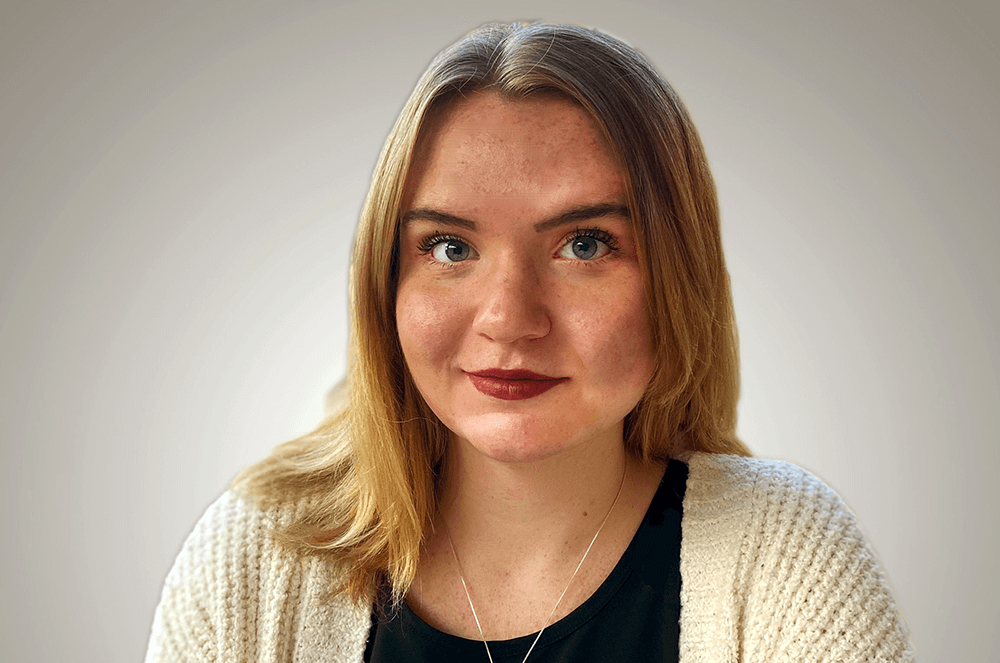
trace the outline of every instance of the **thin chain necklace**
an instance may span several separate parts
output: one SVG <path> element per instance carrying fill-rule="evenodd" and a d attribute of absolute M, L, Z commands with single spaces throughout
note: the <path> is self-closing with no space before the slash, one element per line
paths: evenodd
<path fill-rule="evenodd" d="M 619 498 L 623 488 L 627 471 L 627 462 L 614 500 L 605 517 L 591 541 L 563 591 L 556 602 L 545 623 L 539 631 L 522 661 L 525 663 L 538 642 L 543 632 L 551 622 L 553 616 L 588 555 L 595 542 L 608 520 Z M 487 652 L 489 662 L 493 663 L 492 656 L 476 612 L 455 548 L 449 529 L 442 516 L 445 531 L 447 535 L 452 553 L 459 571 L 460 578 L 467 597 L 472 614 Z"/>

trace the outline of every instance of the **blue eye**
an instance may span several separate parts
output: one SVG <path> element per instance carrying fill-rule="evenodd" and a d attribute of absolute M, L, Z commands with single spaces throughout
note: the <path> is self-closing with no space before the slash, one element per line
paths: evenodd
<path fill-rule="evenodd" d="M 435 259 L 441 262 L 460 262 L 468 259 L 471 255 L 471 248 L 463 242 L 452 239 L 438 242 L 433 248 L 431 253 Z"/>
<path fill-rule="evenodd" d="M 568 240 L 561 250 L 559 255 L 564 258 L 587 261 L 592 261 L 618 249 L 614 237 L 605 231 L 596 229 L 577 230 Z"/>
<path fill-rule="evenodd" d="M 438 262 L 445 264 L 457 263 L 473 258 L 477 255 L 470 245 L 459 237 L 444 235 L 436 233 L 421 241 L 418 247 L 422 253 L 429 253 Z"/>

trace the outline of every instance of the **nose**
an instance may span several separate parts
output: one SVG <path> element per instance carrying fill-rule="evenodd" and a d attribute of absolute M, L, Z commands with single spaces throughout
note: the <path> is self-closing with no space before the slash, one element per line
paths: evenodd
<path fill-rule="evenodd" d="M 508 343 L 545 337 L 551 331 L 551 320 L 546 301 L 546 289 L 534 265 L 528 260 L 518 260 L 509 256 L 500 259 L 484 273 L 480 282 L 475 284 L 475 291 L 469 291 L 468 296 L 478 302 L 473 331 L 499 343 Z"/>

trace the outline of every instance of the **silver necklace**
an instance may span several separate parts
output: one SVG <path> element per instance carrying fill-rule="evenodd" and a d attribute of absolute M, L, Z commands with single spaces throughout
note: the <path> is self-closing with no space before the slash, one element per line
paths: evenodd
<path fill-rule="evenodd" d="M 619 498 L 623 488 L 627 471 L 627 460 L 626 466 L 616 495 L 610 508 L 575 569 L 566 586 L 556 602 L 545 623 L 539 631 L 522 661 L 525 663 L 535 647 L 545 629 L 551 622 L 552 618 L 598 537 L 608 520 Z M 492 656 L 476 612 L 455 548 L 447 523 L 443 521 L 452 553 L 459 571 L 460 578 L 467 597 L 470 608 L 482 640 L 486 649 L 489 661 L 493 663 Z"/>

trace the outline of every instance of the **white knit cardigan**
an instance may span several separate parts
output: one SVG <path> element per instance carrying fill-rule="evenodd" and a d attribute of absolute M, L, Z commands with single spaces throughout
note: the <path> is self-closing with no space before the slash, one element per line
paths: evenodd
<path fill-rule="evenodd" d="M 810 473 L 784 462 L 697 453 L 688 458 L 689 472 L 682 518 L 680 663 L 792 661 L 913 661 L 908 637 L 880 563 L 853 516 L 836 494 Z M 146 662 L 299 662 L 360 663 L 370 626 L 370 608 L 354 606 L 347 598 L 324 599 L 334 577 L 329 564 L 317 559 L 299 560 L 279 550 L 268 535 L 277 523 L 286 522 L 289 514 L 276 510 L 265 512 L 228 491 L 207 510 L 189 537 L 168 576 L 154 618 Z"/>

